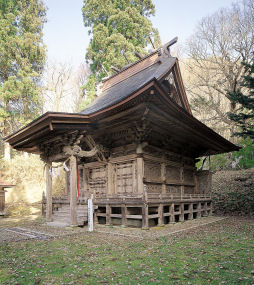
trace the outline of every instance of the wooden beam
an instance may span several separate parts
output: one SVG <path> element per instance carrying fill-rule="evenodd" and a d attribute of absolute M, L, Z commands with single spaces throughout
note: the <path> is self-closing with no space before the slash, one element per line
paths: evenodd
<path fill-rule="evenodd" d="M 71 156 L 70 159 L 70 222 L 71 226 L 77 226 L 78 222 L 77 221 L 77 163 L 76 158 L 75 156 Z"/>
<path fill-rule="evenodd" d="M 51 222 L 53 221 L 52 216 L 52 177 L 51 168 L 52 164 L 51 163 L 47 163 L 46 166 L 46 222 Z"/>

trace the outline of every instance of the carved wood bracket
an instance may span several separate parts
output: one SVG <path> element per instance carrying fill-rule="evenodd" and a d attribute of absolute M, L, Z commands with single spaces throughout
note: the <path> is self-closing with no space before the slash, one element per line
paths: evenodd
<path fill-rule="evenodd" d="M 63 147 L 63 151 L 66 155 L 82 157 L 91 157 L 97 154 L 99 150 L 100 149 L 96 146 L 92 149 L 90 151 L 86 151 L 82 150 L 80 146 L 76 145 L 72 146 L 65 146 Z"/>

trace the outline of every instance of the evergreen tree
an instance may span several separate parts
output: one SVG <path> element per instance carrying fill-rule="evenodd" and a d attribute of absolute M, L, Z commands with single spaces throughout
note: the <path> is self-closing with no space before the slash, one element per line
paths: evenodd
<path fill-rule="evenodd" d="M 234 92 L 229 92 L 228 97 L 233 105 L 235 106 L 235 111 L 228 113 L 229 118 L 234 121 L 239 128 L 239 131 L 234 133 L 234 135 L 242 137 L 250 137 L 254 141 L 254 62 L 251 63 L 243 62 L 244 68 L 244 74 L 240 83 L 240 87 Z"/>
<path fill-rule="evenodd" d="M 85 88 L 87 95 L 86 103 L 89 103 L 93 100 L 95 92 L 95 83 L 107 75 L 106 71 L 110 74 L 112 65 L 120 70 L 127 62 L 121 51 L 123 51 L 131 63 L 137 60 L 134 54 L 135 50 L 143 56 L 146 52 L 146 48 L 149 44 L 149 35 L 152 37 L 155 44 L 159 44 L 160 42 L 158 31 L 153 27 L 151 21 L 147 18 L 155 13 L 155 8 L 151 0 L 135 0 L 131 1 L 127 0 L 84 0 L 84 5 L 82 10 L 85 27 L 90 27 L 89 33 L 92 37 L 86 55 L 86 59 L 91 63 L 90 66 L 92 73 Z"/>
<path fill-rule="evenodd" d="M 1 136 L 3 137 L 14 131 L 22 125 L 30 121 L 40 113 L 41 109 L 41 101 L 40 78 L 45 61 L 46 51 L 45 47 L 42 41 L 42 29 L 45 22 L 46 10 L 44 4 L 41 0 L 0 0 L 0 116 Z"/>

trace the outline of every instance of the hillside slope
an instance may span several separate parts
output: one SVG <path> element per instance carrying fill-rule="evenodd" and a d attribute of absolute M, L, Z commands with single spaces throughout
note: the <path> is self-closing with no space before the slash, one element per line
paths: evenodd
<path fill-rule="evenodd" d="M 214 204 L 214 213 L 218 214 L 243 215 L 254 216 L 254 167 L 249 169 L 239 170 L 235 170 L 219 171 L 213 174 L 212 185 L 212 193 Z"/>

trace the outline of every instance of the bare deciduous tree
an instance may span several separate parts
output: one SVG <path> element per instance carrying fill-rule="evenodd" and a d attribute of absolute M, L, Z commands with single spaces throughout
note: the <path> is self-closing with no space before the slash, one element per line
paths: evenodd
<path fill-rule="evenodd" d="M 235 106 L 231 104 L 227 98 L 227 92 L 230 91 L 234 92 L 238 85 L 243 71 L 242 61 L 248 61 L 253 57 L 254 43 L 254 0 L 244 0 L 240 3 L 235 3 L 229 8 L 222 9 L 210 16 L 203 18 L 199 24 L 195 33 L 187 43 L 187 52 L 189 59 L 185 61 L 186 75 L 189 79 L 186 79 L 186 88 L 191 98 L 191 104 L 193 108 L 193 113 L 207 124 L 214 128 L 222 134 L 228 137 L 231 132 L 227 132 L 228 129 L 233 130 L 232 122 L 227 117 L 226 112 L 230 110 L 233 111 Z"/>
<path fill-rule="evenodd" d="M 84 87 L 86 83 L 91 72 L 89 66 L 86 64 L 81 64 L 78 68 L 75 79 L 75 82 L 76 92 L 74 92 L 75 96 L 74 97 L 74 105 L 73 112 L 79 112 L 82 107 L 83 103 L 85 100 Z"/>
<path fill-rule="evenodd" d="M 69 112 L 75 112 L 79 111 L 79 107 L 82 101 L 83 96 L 82 87 L 87 80 L 89 73 L 89 67 L 85 64 L 81 64 L 76 70 L 72 65 L 65 63 L 48 63 L 45 73 L 44 82 L 44 111 Z"/>

